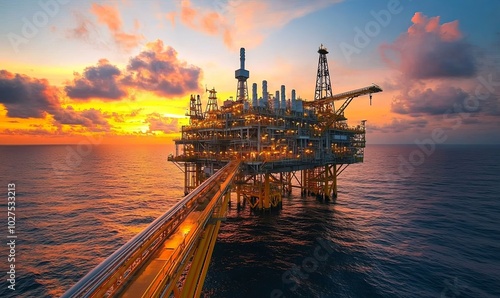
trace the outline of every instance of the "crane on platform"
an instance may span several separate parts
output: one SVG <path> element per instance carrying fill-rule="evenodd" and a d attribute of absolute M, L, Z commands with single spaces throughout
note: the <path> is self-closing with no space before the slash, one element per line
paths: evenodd
<path fill-rule="evenodd" d="M 370 97 L 370 102 L 371 104 L 372 94 L 384 91 L 376 84 L 371 85 L 366 87 L 353 90 L 341 93 L 331 96 L 323 98 L 319 100 L 311 101 L 307 101 L 302 104 L 306 107 L 316 108 L 318 110 L 322 110 L 322 108 L 336 101 L 345 100 L 338 110 L 334 110 L 334 109 L 326 113 L 323 113 L 324 118 L 325 117 L 323 126 L 325 130 L 329 128 L 337 121 L 346 119 L 343 115 L 346 108 L 347 108 L 354 98 L 368 94 Z"/>

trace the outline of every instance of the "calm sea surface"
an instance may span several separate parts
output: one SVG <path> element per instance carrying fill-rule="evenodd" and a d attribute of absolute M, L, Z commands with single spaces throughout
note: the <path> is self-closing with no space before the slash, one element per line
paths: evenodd
<path fill-rule="evenodd" d="M 500 297 L 500 146 L 440 146 L 428 156 L 415 146 L 372 146 L 366 149 L 365 163 L 348 167 L 339 178 L 339 196 L 335 203 L 321 203 L 310 197 L 302 199 L 297 191 L 283 201 L 283 210 L 278 214 L 255 216 L 247 210 L 237 211 L 233 202 L 226 222 L 222 225 L 205 285 L 203 297 Z M 166 161 L 169 150 L 163 146 L 121 146 L 100 145 L 86 148 L 74 146 L 0 146 L 0 188 L 4 192 L 1 212 L 3 243 L 7 242 L 7 183 L 16 183 L 16 291 L 7 289 L 8 245 L 0 247 L 0 273 L 4 271 L 0 291 L 0 297 L 57 297 L 113 252 L 179 200 L 183 192 L 183 175 L 174 165 Z M 402 159 L 414 161 L 403 165 Z"/>

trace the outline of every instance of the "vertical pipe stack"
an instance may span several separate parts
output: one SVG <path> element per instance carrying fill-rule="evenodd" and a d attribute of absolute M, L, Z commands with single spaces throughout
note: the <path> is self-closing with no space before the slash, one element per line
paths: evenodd
<path fill-rule="evenodd" d="M 275 94 L 275 95 L 274 101 L 273 108 L 276 113 L 279 109 L 280 107 L 280 94 L 278 90 L 277 90 Z"/>
<path fill-rule="evenodd" d="M 265 80 L 263 80 L 262 85 L 262 92 L 263 92 L 262 96 L 263 100 L 263 104 L 262 107 L 267 107 L 268 105 L 268 96 L 267 81 Z"/>
<path fill-rule="evenodd" d="M 291 108 L 292 112 L 294 112 L 298 110 L 296 97 L 296 93 L 295 89 L 292 89 L 291 94 Z"/>
<path fill-rule="evenodd" d="M 281 107 L 280 105 L 281 110 L 286 110 L 286 94 L 285 85 L 281 85 Z"/>
<path fill-rule="evenodd" d="M 255 83 L 253 83 L 252 88 L 252 107 L 255 108 L 257 107 L 258 103 L 257 98 L 258 100 L 257 95 L 257 84 Z"/>

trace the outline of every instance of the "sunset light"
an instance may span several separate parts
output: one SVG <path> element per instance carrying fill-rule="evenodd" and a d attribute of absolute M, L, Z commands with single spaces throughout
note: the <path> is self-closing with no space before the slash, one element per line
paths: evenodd
<path fill-rule="evenodd" d="M 493 20 L 486 19 L 479 23 L 469 23 L 467 4 L 463 8 L 444 11 L 439 8 L 444 5 L 425 1 L 417 8 L 415 3 L 403 1 L 388 1 L 386 6 L 370 3 L 368 7 L 336 0 L 297 2 L 291 6 L 282 1 L 148 1 L 144 2 L 98 1 L 49 1 L 2 4 L 2 38 L 0 42 L 0 144 L 76 143 L 87 134 L 103 136 L 103 143 L 170 142 L 179 136 L 180 127 L 189 121 L 185 115 L 191 94 L 200 94 L 205 106 L 208 96 L 207 87 L 217 89 L 220 103 L 236 95 L 236 82 L 232 75 L 240 46 L 247 49 L 247 68 L 250 72 L 249 84 L 268 80 L 271 91 L 283 84 L 295 88 L 302 99 L 311 101 L 314 95 L 315 49 L 321 42 L 330 49 L 330 69 L 333 92 L 338 93 L 375 82 L 386 91 L 375 97 L 371 106 L 361 99 L 351 104 L 349 116 L 352 121 L 368 119 L 369 143 L 405 143 L 426 135 L 437 127 L 448 130 L 451 143 L 494 142 L 492 135 L 498 136 L 498 91 L 494 90 L 499 81 L 493 70 L 498 69 L 498 55 L 488 50 L 498 39 Z M 486 6 L 473 8 L 487 13 Z"/>
<path fill-rule="evenodd" d="M 227 298 L 282 297 L 500 297 L 499 247 L 500 175 L 500 0 L 117 0 L 0 0 L 0 181 L 3 221 L 2 282 L 0 297 L 194 297 Z"/>

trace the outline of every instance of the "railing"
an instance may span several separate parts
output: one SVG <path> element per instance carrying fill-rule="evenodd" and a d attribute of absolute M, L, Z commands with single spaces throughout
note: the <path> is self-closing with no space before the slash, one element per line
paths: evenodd
<path fill-rule="evenodd" d="M 244 163 L 259 162 L 278 162 L 301 163 L 324 159 L 326 155 L 332 155 L 332 158 L 343 159 L 353 157 L 356 153 L 356 149 L 359 146 L 351 146 L 347 147 L 341 147 L 334 149 L 327 150 L 327 149 L 321 151 L 313 148 L 304 148 L 299 152 L 292 153 L 279 151 L 280 150 L 264 150 L 260 152 L 250 151 L 244 151 L 202 152 L 193 152 L 169 157 L 169 161 L 177 161 L 181 162 L 185 161 L 208 160 L 216 160 L 220 161 L 239 160 Z M 353 143 L 363 143 L 361 142 L 350 142 Z"/>
<path fill-rule="evenodd" d="M 182 264 L 189 254 L 190 251 L 198 244 L 197 239 L 201 238 L 207 224 L 213 214 L 216 207 L 221 203 L 222 197 L 229 188 L 239 166 L 239 162 L 235 162 L 229 164 L 218 172 L 224 172 L 217 178 L 221 179 L 217 181 L 223 184 L 218 184 L 215 193 L 208 195 L 212 198 L 197 219 L 198 224 L 196 226 L 194 231 L 190 231 L 181 246 L 177 247 L 166 263 L 164 264 L 151 283 L 142 295 L 143 298 L 158 297 L 161 292 L 171 288 L 173 283 L 176 283 L 176 279 L 172 279 L 176 268 L 172 266 L 179 257 L 183 257 Z M 167 290 L 167 295 L 169 294 Z"/>
<path fill-rule="evenodd" d="M 192 192 L 183 198 L 169 210 L 154 221 L 140 233 L 133 238 L 96 267 L 65 293 L 62 297 L 107 297 L 114 293 L 132 277 L 134 272 L 145 262 L 147 261 L 148 257 L 169 233 L 173 232 L 185 216 L 196 207 L 196 199 L 204 192 L 211 189 L 213 183 L 219 180 L 226 170 L 235 170 L 228 164 L 205 181 Z"/>

